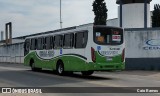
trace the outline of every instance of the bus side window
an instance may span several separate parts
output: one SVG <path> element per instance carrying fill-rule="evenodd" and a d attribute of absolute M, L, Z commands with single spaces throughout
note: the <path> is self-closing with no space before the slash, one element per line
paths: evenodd
<path fill-rule="evenodd" d="M 31 39 L 31 43 L 30 50 L 34 49 L 32 48 L 33 46 L 33 39 Z"/>
<path fill-rule="evenodd" d="M 54 43 L 53 49 L 56 49 L 56 43 L 55 39 L 56 39 L 54 35 L 53 39 L 53 43 Z"/>
<path fill-rule="evenodd" d="M 33 50 L 35 49 L 35 39 L 31 39 L 31 45 L 30 49 Z"/>
<path fill-rule="evenodd" d="M 43 49 L 46 49 L 46 37 L 44 37 L 43 40 Z"/>
<path fill-rule="evenodd" d="M 60 35 L 60 48 L 64 47 L 63 46 L 63 35 Z"/>
<path fill-rule="evenodd" d="M 52 36 L 51 35 L 50 40 L 51 44 L 50 45 L 51 48 L 50 49 L 54 48 L 54 37 Z"/>
<path fill-rule="evenodd" d="M 82 48 L 83 46 L 83 32 L 79 32 L 81 33 L 76 33 L 76 37 L 75 48 Z"/>
<path fill-rule="evenodd" d="M 47 38 L 46 36 L 46 49 L 51 49 L 51 39 L 49 38 L 52 38 L 48 36 Z"/>
<path fill-rule="evenodd" d="M 86 30 L 83 35 L 83 48 L 85 48 L 87 44 L 88 38 L 88 32 Z"/>
<path fill-rule="evenodd" d="M 38 37 L 38 41 L 37 48 L 38 50 L 42 50 L 43 48 L 43 41 L 42 43 L 43 38 L 41 36 L 39 39 Z"/>
<path fill-rule="evenodd" d="M 41 38 L 38 38 L 37 41 L 38 42 L 37 46 L 37 50 L 40 50 L 40 42 Z"/>
<path fill-rule="evenodd" d="M 63 44 L 63 48 L 66 48 L 66 41 L 67 43 L 66 38 L 68 34 L 64 34 Z"/>
<path fill-rule="evenodd" d="M 70 42 L 71 42 L 70 45 L 73 49 L 74 43 L 74 33 L 71 33 L 73 34 L 69 34 L 71 35 Z"/>
<path fill-rule="evenodd" d="M 66 34 L 64 35 L 64 39 L 63 44 L 64 42 L 63 47 L 64 48 L 72 48 L 73 47 L 72 44 L 73 40 L 72 42 L 73 38 L 73 33 L 71 34 Z"/>
<path fill-rule="evenodd" d="M 62 35 L 58 35 L 54 37 L 54 48 L 57 49 L 62 48 L 63 44 L 63 36 Z"/>
<path fill-rule="evenodd" d="M 37 39 L 33 38 L 32 40 L 31 38 L 31 45 L 30 49 L 32 50 L 36 50 L 37 48 Z"/>
<path fill-rule="evenodd" d="M 37 48 L 37 39 L 33 39 L 35 40 L 34 50 L 38 49 Z"/>
<path fill-rule="evenodd" d="M 40 48 L 40 50 L 43 50 L 43 37 L 41 37 Z"/>
<path fill-rule="evenodd" d="M 85 48 L 87 44 L 88 36 L 88 32 L 86 31 L 84 32 L 80 32 L 75 34 L 75 48 Z"/>

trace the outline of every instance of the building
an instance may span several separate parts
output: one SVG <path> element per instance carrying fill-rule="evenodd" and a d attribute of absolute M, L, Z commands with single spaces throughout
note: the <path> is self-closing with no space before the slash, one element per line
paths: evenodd
<path fill-rule="evenodd" d="M 119 5 L 118 8 L 118 18 L 113 19 L 109 20 L 108 19 L 107 25 L 112 26 L 116 26 L 126 28 L 144 28 L 151 27 L 151 15 L 153 14 L 150 14 L 150 2 L 153 0 L 146 0 L 146 3 L 145 0 L 118 0 L 115 2 Z"/>

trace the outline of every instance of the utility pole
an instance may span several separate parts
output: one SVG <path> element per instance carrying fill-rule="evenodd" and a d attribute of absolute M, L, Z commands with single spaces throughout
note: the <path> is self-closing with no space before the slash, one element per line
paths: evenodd
<path fill-rule="evenodd" d="M 61 0 L 60 1 L 60 27 L 62 30 L 62 22 L 63 24 L 62 19 L 62 13 L 61 8 L 62 10 L 61 6 L 62 8 L 61 3 L 62 3 Z"/>

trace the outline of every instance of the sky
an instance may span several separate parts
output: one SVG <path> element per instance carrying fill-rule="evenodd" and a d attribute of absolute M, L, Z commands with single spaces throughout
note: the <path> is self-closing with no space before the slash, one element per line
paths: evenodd
<path fill-rule="evenodd" d="M 60 27 L 60 14 L 60 9 L 59 4 L 60 6 L 60 0 L 0 0 L 0 31 L 4 31 L 5 29 L 5 24 L 9 22 L 12 22 L 13 26 L 13 37 L 17 37 L 27 35 L 54 30 L 59 29 Z M 92 10 L 92 4 L 94 0 L 62 0 L 62 19 L 63 25 L 62 23 L 63 28 L 69 27 L 76 26 L 89 23 L 93 23 L 94 18 L 94 14 Z M 116 0 L 105 0 L 108 11 L 108 19 L 118 18 L 117 12 L 118 13 L 117 9 L 118 5 L 116 4 Z M 150 5 L 150 9 L 152 12 L 154 5 L 155 4 L 160 4 L 160 0 L 152 0 L 151 4 Z"/>

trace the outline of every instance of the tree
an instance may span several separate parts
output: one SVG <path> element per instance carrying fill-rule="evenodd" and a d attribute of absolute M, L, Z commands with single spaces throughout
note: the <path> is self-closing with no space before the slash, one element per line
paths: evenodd
<path fill-rule="evenodd" d="M 93 11 L 95 16 L 94 21 L 94 25 L 106 25 L 107 21 L 107 13 L 108 9 L 106 8 L 106 4 L 104 0 L 96 0 L 94 1 L 92 7 L 93 5 Z"/>
<path fill-rule="evenodd" d="M 154 7 L 152 19 L 152 27 L 160 27 L 160 5 L 159 4 L 155 4 Z"/>

